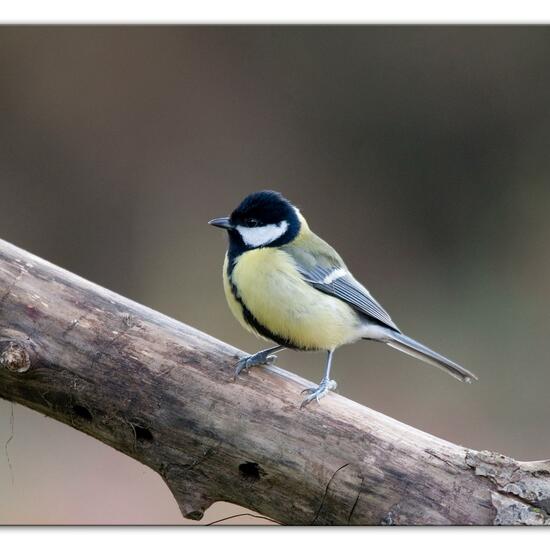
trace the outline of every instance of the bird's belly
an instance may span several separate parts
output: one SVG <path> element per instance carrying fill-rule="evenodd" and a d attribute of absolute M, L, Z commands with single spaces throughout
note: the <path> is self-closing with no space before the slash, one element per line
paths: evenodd
<path fill-rule="evenodd" d="M 226 293 L 234 314 L 244 326 L 249 325 L 241 309 L 246 308 L 261 328 L 267 329 L 263 335 L 280 342 L 286 342 L 298 349 L 313 350 L 323 350 L 332 349 L 361 338 L 361 324 L 358 314 L 349 306 L 340 300 L 318 291 L 302 280 L 285 253 L 275 249 L 263 248 L 244 253 L 238 260 L 232 272 L 233 290 L 230 284 L 226 284 Z M 243 303 L 240 311 L 235 308 L 239 301 Z M 256 327 L 255 331 L 262 335 L 262 330 Z M 237 300 L 233 294 L 234 290 L 238 293 Z"/>

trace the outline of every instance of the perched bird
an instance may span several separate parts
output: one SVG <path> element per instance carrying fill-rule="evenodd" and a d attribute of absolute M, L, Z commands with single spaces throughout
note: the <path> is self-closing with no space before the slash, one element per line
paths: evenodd
<path fill-rule="evenodd" d="M 308 394 L 301 406 L 326 395 L 337 383 L 329 378 L 334 351 L 339 347 L 362 339 L 378 341 L 442 369 L 461 381 L 470 382 L 477 377 L 462 367 L 403 334 L 380 304 L 376 301 L 367 289 L 354 278 L 337 252 L 311 230 L 299 210 L 279 193 L 272 191 L 260 191 L 247 196 L 230 216 L 211 220 L 208 224 L 228 230 L 229 244 L 223 267 L 223 278 L 225 294 L 232 313 L 247 330 L 278 345 L 241 359 L 236 366 L 235 375 L 254 366 L 271 364 L 276 359 L 275 352 L 288 348 L 303 351 L 326 351 L 328 355 L 325 374 L 318 387 L 304 390 Z"/>

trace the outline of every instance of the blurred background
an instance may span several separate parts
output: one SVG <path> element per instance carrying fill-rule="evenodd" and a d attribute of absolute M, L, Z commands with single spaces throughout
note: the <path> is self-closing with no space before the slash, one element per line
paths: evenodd
<path fill-rule="evenodd" d="M 0 237 L 78 274 L 253 353 L 263 345 L 239 327 L 226 306 L 220 277 L 226 237 L 206 224 L 210 218 L 227 214 L 247 193 L 264 188 L 278 189 L 302 209 L 314 230 L 338 249 L 351 269 L 385 307 L 404 331 L 479 374 L 479 383 L 468 386 L 384 346 L 365 342 L 338 351 L 333 372 L 341 394 L 427 432 L 469 447 L 496 450 L 524 460 L 549 458 L 550 223 L 547 216 L 550 203 L 550 29 L 545 27 L 423 27 L 419 26 L 281 27 L 14 27 L 0 27 Z M 17 405 L 0 401 L 0 523 L 186 523 L 160 477 L 134 461 L 83 434 Z M 324 355 L 281 352 L 278 364 L 318 383 L 323 373 Z M 244 510 L 217 502 L 201 522 L 207 523 Z M 258 522 L 252 518 L 238 518 L 239 523 Z"/>

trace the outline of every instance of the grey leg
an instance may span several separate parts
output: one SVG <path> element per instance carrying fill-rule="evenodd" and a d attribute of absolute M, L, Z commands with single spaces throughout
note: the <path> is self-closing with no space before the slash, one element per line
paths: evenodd
<path fill-rule="evenodd" d="M 330 373 L 334 351 L 333 349 L 328 352 L 327 364 L 324 376 L 318 387 L 306 389 L 302 393 L 308 394 L 301 404 L 301 408 L 306 406 L 316 398 L 317 402 L 331 390 L 336 389 L 337 385 L 335 381 L 330 379 Z"/>
<path fill-rule="evenodd" d="M 277 357 L 277 356 L 272 354 L 286 348 L 283 346 L 276 346 L 271 348 L 270 348 L 245 357 L 239 360 L 236 364 L 234 378 L 236 379 L 242 371 L 247 372 L 251 366 L 263 366 L 273 364 Z"/>

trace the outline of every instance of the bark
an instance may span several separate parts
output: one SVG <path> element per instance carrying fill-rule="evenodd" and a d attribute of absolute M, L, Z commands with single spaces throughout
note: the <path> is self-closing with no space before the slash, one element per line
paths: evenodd
<path fill-rule="evenodd" d="M 334 393 L 300 411 L 301 391 L 312 383 L 275 367 L 257 369 L 233 383 L 233 366 L 243 353 L 203 333 L 84 280 L 0 240 L 0 397 L 34 409 L 88 434 L 151 467 L 165 479 L 186 518 L 199 519 L 210 504 L 218 500 L 234 502 L 286 524 L 437 524 L 550 524 L 550 461 L 520 462 L 495 453 L 470 450 L 442 440 L 405 425 Z"/>

